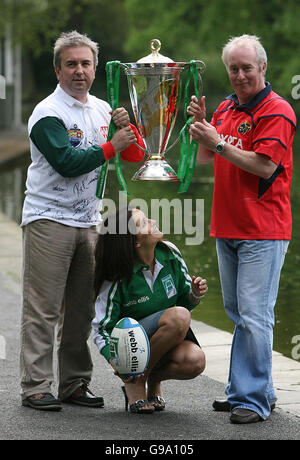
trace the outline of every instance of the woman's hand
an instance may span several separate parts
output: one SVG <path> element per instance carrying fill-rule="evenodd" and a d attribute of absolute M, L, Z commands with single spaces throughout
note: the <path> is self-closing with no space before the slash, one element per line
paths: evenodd
<path fill-rule="evenodd" d="M 118 376 L 124 383 L 136 383 L 136 381 L 140 378 L 144 377 L 144 374 L 143 374 L 136 376 L 131 376 L 127 378 L 120 375 L 119 373 L 114 367 L 111 359 L 110 358 L 109 363 L 112 367 L 114 371 L 114 375 Z"/>
<path fill-rule="evenodd" d="M 197 297 L 200 297 L 206 294 L 208 290 L 207 283 L 206 279 L 202 279 L 200 276 L 196 277 L 197 276 L 192 276 L 192 284 L 191 286 L 192 294 Z"/>

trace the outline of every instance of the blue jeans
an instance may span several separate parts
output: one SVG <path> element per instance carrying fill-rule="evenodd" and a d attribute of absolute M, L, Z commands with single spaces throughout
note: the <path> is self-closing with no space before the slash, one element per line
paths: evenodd
<path fill-rule="evenodd" d="M 272 379 L 272 349 L 273 343 L 274 309 L 277 297 L 280 275 L 289 241 L 281 240 L 253 240 L 217 239 L 216 243 L 222 291 L 225 309 L 229 317 L 235 324 L 235 329 L 232 342 L 229 375 L 225 392 L 232 409 L 238 407 L 255 411 L 264 419 L 268 418 L 270 411 L 270 405 L 277 400 L 274 390 Z"/>

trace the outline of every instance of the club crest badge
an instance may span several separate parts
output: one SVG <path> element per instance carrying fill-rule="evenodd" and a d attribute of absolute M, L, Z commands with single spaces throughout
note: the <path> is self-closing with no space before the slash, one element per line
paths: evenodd
<path fill-rule="evenodd" d="M 67 132 L 71 145 L 75 148 L 79 146 L 82 142 L 84 137 L 84 134 L 82 130 L 77 127 L 77 125 L 74 125 L 74 128 L 68 130 Z"/>
<path fill-rule="evenodd" d="M 172 274 L 170 274 L 161 279 L 167 296 L 169 298 L 177 294 L 177 292 L 175 284 L 171 275 Z"/>
<path fill-rule="evenodd" d="M 245 120 L 247 121 L 243 121 L 238 127 L 238 129 L 237 129 L 240 134 L 244 134 L 248 133 L 251 129 L 251 125 L 249 121 Z"/>

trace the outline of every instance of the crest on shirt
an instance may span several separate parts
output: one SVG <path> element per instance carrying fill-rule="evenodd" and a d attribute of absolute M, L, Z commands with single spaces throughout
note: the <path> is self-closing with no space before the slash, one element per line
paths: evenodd
<path fill-rule="evenodd" d="M 169 298 L 177 294 L 176 286 L 172 277 L 170 273 L 169 275 L 166 276 L 161 280 L 163 284 L 167 297 Z"/>
<path fill-rule="evenodd" d="M 248 133 L 251 129 L 251 125 L 249 121 L 245 120 L 247 121 L 244 121 L 239 125 L 237 130 L 240 134 L 244 134 Z"/>
<path fill-rule="evenodd" d="M 74 128 L 68 130 L 67 132 L 71 145 L 76 148 L 77 147 L 80 145 L 84 137 L 84 134 L 82 130 L 78 128 L 76 124 L 75 123 Z"/>

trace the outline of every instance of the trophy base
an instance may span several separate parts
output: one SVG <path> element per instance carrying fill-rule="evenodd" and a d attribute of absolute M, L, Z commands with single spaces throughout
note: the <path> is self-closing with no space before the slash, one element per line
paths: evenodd
<path fill-rule="evenodd" d="M 173 169 L 165 160 L 161 159 L 153 159 L 149 158 L 134 175 L 132 179 L 133 181 L 137 181 L 141 180 L 146 181 L 179 181 L 178 177 Z"/>

